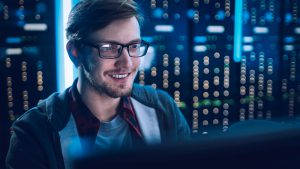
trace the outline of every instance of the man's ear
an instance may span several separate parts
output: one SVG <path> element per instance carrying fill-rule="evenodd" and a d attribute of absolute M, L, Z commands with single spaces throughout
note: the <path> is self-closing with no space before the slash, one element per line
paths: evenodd
<path fill-rule="evenodd" d="M 68 41 L 66 45 L 66 49 L 71 60 L 76 67 L 78 67 L 80 60 L 79 56 L 78 49 L 75 47 L 74 42 L 70 41 Z"/>

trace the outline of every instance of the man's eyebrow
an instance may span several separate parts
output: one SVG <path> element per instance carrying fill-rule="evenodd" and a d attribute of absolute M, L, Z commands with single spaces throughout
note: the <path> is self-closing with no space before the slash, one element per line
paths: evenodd
<path fill-rule="evenodd" d="M 139 39 L 132 40 L 128 43 L 134 43 L 143 41 L 139 38 Z"/>

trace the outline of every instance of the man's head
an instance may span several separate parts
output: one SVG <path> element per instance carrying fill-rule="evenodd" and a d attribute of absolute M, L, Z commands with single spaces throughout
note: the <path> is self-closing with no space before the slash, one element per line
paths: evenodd
<path fill-rule="evenodd" d="M 137 19 L 141 27 L 143 21 L 143 17 L 141 12 L 134 0 L 81 0 L 77 5 L 73 7 L 69 15 L 66 32 L 67 38 L 69 40 L 80 40 L 85 38 L 88 33 L 101 29 L 105 27 L 115 20 L 129 18 L 133 16 Z"/>
<path fill-rule="evenodd" d="M 136 3 L 131 0 L 83 0 L 73 8 L 69 16 L 68 26 L 66 30 L 68 40 L 67 49 L 70 57 L 73 62 L 79 69 L 79 79 L 88 84 L 100 94 L 105 94 L 111 97 L 115 98 L 130 94 L 134 78 L 135 78 L 140 62 L 140 56 L 144 54 L 143 51 L 146 51 L 148 46 L 142 42 L 140 34 L 140 26 L 142 23 L 142 17 Z M 134 50 L 138 47 L 139 50 Z"/>

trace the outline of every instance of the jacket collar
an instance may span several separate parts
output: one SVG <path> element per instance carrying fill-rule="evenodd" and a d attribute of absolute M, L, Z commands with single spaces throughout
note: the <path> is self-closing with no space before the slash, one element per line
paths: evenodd
<path fill-rule="evenodd" d="M 69 119 L 71 114 L 70 113 L 68 110 L 68 103 L 67 92 L 69 89 L 69 88 L 64 91 L 65 92 L 59 93 L 54 93 L 44 100 L 39 103 L 38 103 L 37 107 L 47 115 L 48 120 L 52 126 L 56 131 L 59 131 L 65 127 Z"/>

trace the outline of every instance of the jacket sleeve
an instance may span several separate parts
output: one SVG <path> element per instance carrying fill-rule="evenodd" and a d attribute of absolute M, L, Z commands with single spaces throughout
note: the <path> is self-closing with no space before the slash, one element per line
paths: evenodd
<path fill-rule="evenodd" d="M 47 156 L 45 152 L 45 148 L 43 148 L 43 140 L 50 139 L 45 133 L 46 126 L 44 118 L 40 117 L 40 119 L 31 118 L 33 113 L 37 112 L 32 111 L 24 114 L 24 115 L 17 119 L 13 126 L 13 133 L 11 137 L 9 149 L 6 158 L 6 167 L 9 169 L 22 169 L 27 168 L 36 169 L 34 168 L 44 169 L 49 168 L 47 161 Z"/>

